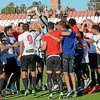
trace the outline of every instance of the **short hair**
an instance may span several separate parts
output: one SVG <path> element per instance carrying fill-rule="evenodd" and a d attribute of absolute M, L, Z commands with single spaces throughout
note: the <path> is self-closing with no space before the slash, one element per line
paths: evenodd
<path fill-rule="evenodd" d="M 25 31 L 29 31 L 29 24 L 27 23 L 26 22 L 23 26 L 23 30 Z"/>
<path fill-rule="evenodd" d="M 63 20 L 59 22 L 59 25 L 63 27 L 64 28 L 66 28 L 67 24 L 66 25 L 66 21 Z"/>
<path fill-rule="evenodd" d="M 25 25 L 24 24 L 23 22 L 19 22 L 18 25 L 19 28 L 21 24 Z"/>
<path fill-rule="evenodd" d="M 93 29 L 98 30 L 96 31 L 100 32 L 100 26 L 98 25 L 93 25 L 92 28 Z"/>
<path fill-rule="evenodd" d="M 53 22 L 49 22 L 48 25 L 48 29 L 54 29 L 54 23 Z"/>
<path fill-rule="evenodd" d="M 7 35 L 7 31 L 9 31 L 9 29 L 13 29 L 12 28 L 11 24 L 10 26 L 6 26 L 4 29 L 4 31 Z"/>
<path fill-rule="evenodd" d="M 72 26 L 76 25 L 76 20 L 74 18 L 70 18 L 68 23 L 70 23 L 68 24 Z"/>
<path fill-rule="evenodd" d="M 2 41 L 2 38 L 6 37 L 5 36 L 4 32 L 1 32 L 0 35 L 0 41 Z"/>

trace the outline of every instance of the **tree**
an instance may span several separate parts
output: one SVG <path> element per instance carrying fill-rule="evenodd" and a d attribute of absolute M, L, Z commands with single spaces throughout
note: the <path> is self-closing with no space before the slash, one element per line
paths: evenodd
<path fill-rule="evenodd" d="M 37 8 L 41 13 L 43 11 L 46 6 L 45 5 L 41 3 L 41 1 L 38 2 L 34 1 L 30 7 L 27 8 L 30 9 L 34 7 L 38 7 Z"/>
<path fill-rule="evenodd" d="M 90 0 L 88 4 L 88 9 L 91 10 L 100 10 L 100 0 Z"/>
<path fill-rule="evenodd" d="M 1 13 L 7 14 L 11 14 L 15 12 L 14 5 L 14 3 L 12 2 L 10 3 L 6 6 L 6 7 L 1 10 Z"/>
<path fill-rule="evenodd" d="M 25 4 L 21 4 L 21 6 L 15 6 L 13 2 L 10 3 L 5 7 L 2 9 L 1 8 L 1 13 L 4 14 L 10 14 L 21 13 L 25 13 L 26 11 L 26 5 Z"/>
<path fill-rule="evenodd" d="M 67 11 L 76 11 L 75 8 L 71 8 L 67 6 L 65 10 L 65 11 L 69 12 Z"/>
<path fill-rule="evenodd" d="M 27 12 L 26 11 L 26 8 L 28 8 L 24 5 L 26 4 L 21 4 L 20 8 L 20 12 L 23 13 Z"/>

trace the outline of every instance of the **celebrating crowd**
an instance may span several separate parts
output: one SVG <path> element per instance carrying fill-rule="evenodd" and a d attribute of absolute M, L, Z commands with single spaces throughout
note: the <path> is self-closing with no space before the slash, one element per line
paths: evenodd
<path fill-rule="evenodd" d="M 44 88 L 43 77 L 43 73 L 45 68 L 46 68 L 47 76 L 47 88 L 49 91 L 49 99 L 53 98 L 53 91 L 57 85 L 59 88 L 59 99 L 63 98 L 64 93 L 63 92 L 63 82 L 65 82 L 66 86 L 66 94 L 67 98 L 72 97 L 77 97 L 79 92 L 86 93 L 90 94 L 97 90 L 100 84 L 100 24 L 96 23 L 95 23 L 90 19 L 84 20 L 81 24 L 77 24 L 76 20 L 74 18 L 70 18 L 68 22 L 66 20 L 62 18 L 61 21 L 57 22 L 58 23 L 48 22 L 48 23 L 43 20 L 44 18 L 46 21 L 47 17 L 45 16 L 38 16 L 39 18 L 39 22 L 30 23 L 26 23 L 20 22 L 16 30 L 14 30 L 12 26 L 7 26 L 4 28 L 4 32 L 0 32 L 0 100 L 3 100 L 3 96 L 6 96 L 6 91 L 9 91 L 11 94 L 13 89 L 14 93 L 20 94 L 20 78 L 22 79 L 25 90 L 24 92 L 24 96 L 26 96 L 31 93 L 35 96 L 36 94 L 37 89 L 41 88 L 42 89 Z M 61 79 L 64 77 L 64 80 Z M 29 88 L 30 85 L 30 90 Z"/>

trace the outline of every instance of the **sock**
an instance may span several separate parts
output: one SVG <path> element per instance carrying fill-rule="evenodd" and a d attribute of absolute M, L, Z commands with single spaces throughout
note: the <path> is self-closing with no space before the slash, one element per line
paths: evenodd
<path fill-rule="evenodd" d="M 52 93 L 52 84 L 51 80 L 52 74 L 48 74 L 47 81 L 49 92 L 49 94 Z"/>
<path fill-rule="evenodd" d="M 29 89 L 28 88 L 28 79 L 26 78 L 21 79 L 23 80 L 23 82 L 25 90 Z"/>
<path fill-rule="evenodd" d="M 35 91 L 36 83 L 36 77 L 32 77 L 32 80 L 33 88 Z"/>
<path fill-rule="evenodd" d="M 5 79 L 1 78 L 0 81 L 0 94 L 1 92 L 5 82 Z"/>
<path fill-rule="evenodd" d="M 17 77 L 17 74 L 13 74 L 8 85 L 8 88 L 10 88 L 12 84 L 13 83 L 14 83 Z"/>
<path fill-rule="evenodd" d="M 17 90 L 20 91 L 20 74 L 17 78 L 16 83 Z"/>
<path fill-rule="evenodd" d="M 30 72 L 29 75 L 30 84 L 32 84 L 32 77 Z"/>
<path fill-rule="evenodd" d="M 36 84 L 38 84 L 40 77 L 40 73 L 38 73 L 37 76 L 36 80 Z"/>
<path fill-rule="evenodd" d="M 60 74 L 56 74 L 58 80 L 59 90 L 61 93 L 63 91 L 63 87 L 61 75 Z"/>
<path fill-rule="evenodd" d="M 2 90 L 5 89 L 5 88 L 7 84 L 7 80 L 5 80 L 4 83 Z"/>
<path fill-rule="evenodd" d="M 98 85 L 100 85 L 100 75 L 97 71 L 97 77 Z"/>
<path fill-rule="evenodd" d="M 96 79 L 95 74 L 95 70 L 93 70 L 92 72 L 91 70 L 91 75 L 92 81 L 91 86 L 96 86 Z"/>
<path fill-rule="evenodd" d="M 38 73 L 37 76 L 36 80 L 36 84 L 38 84 L 40 79 L 41 82 L 42 84 L 42 77 L 43 79 L 42 75 L 43 76 L 42 74 L 44 73 Z"/>

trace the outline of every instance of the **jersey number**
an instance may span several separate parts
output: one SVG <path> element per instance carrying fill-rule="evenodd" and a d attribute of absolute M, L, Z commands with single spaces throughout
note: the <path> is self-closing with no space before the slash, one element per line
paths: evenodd
<path fill-rule="evenodd" d="M 28 34 L 27 39 L 29 42 L 29 44 L 32 44 L 33 43 L 33 39 L 31 35 L 29 35 Z"/>

